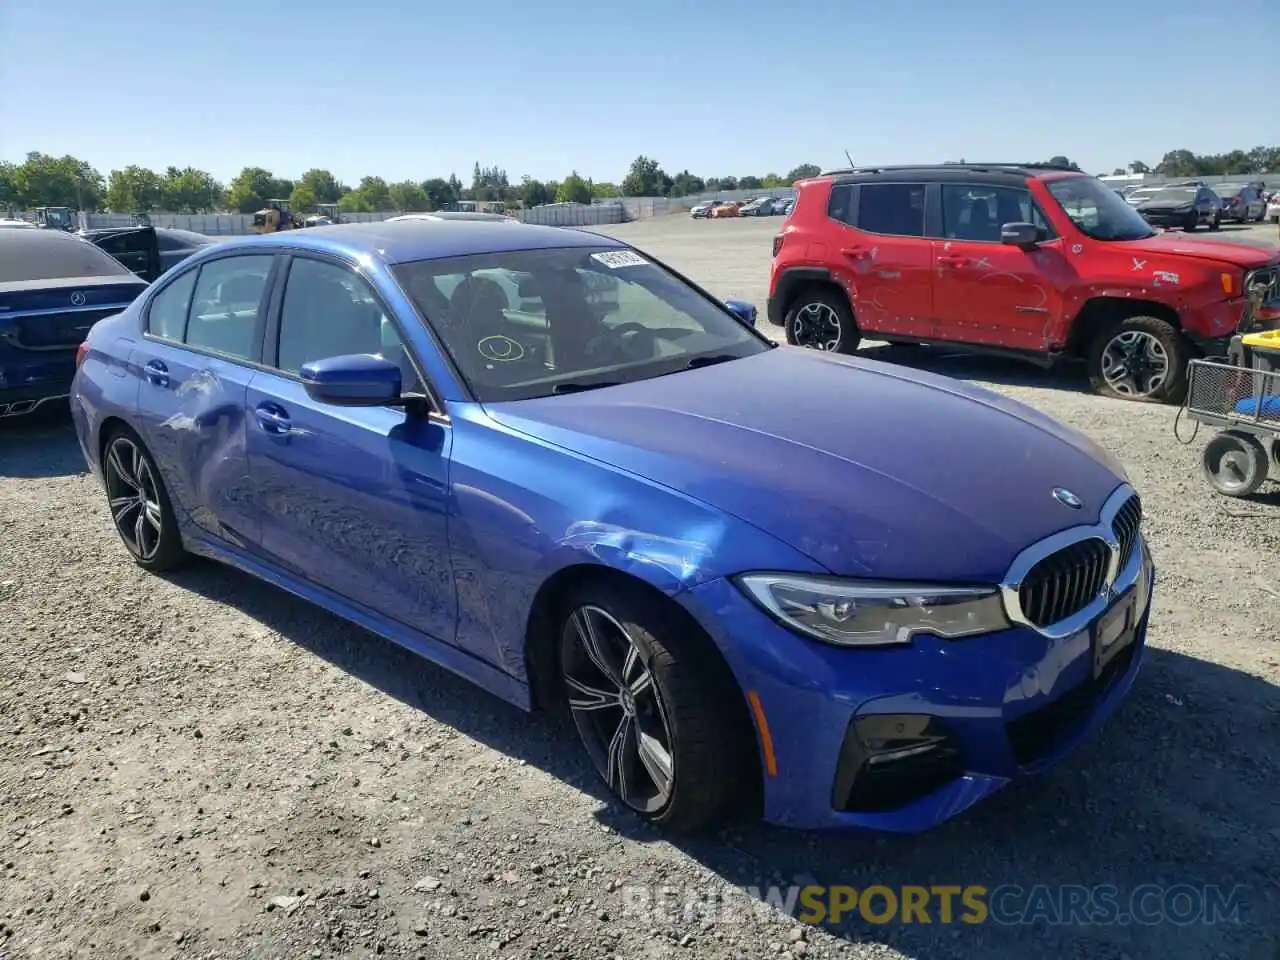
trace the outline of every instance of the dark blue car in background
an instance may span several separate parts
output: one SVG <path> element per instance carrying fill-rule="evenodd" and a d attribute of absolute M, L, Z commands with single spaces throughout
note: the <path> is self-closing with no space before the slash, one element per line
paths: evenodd
<path fill-rule="evenodd" d="M 0 419 L 29 413 L 51 402 L 65 401 L 69 393 L 77 350 L 95 321 L 124 310 L 148 285 L 111 256 L 86 240 L 60 230 L 11 228 L 0 230 Z"/>
<path fill-rule="evenodd" d="M 164 571 L 193 553 L 235 565 L 442 664 L 519 707 L 567 706 L 589 759 L 617 797 L 638 814 L 672 830 L 711 826 L 744 809 L 793 827 L 921 830 L 956 814 L 1015 777 L 1047 767 L 1096 727 L 1126 694 L 1142 661 L 1153 576 L 1138 497 L 1117 463 L 1087 439 L 1023 405 L 949 379 L 848 357 L 778 347 L 736 313 L 658 262 L 612 238 L 556 228 L 463 221 L 342 225 L 227 242 L 179 263 L 123 314 L 97 324 L 80 354 L 72 401 L 75 428 L 125 546 L 143 568 Z M 602 280 L 615 292 L 606 309 L 588 295 Z"/>

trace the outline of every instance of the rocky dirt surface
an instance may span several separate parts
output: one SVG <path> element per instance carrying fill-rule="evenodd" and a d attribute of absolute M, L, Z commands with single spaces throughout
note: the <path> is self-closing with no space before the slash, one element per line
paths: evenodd
<path fill-rule="evenodd" d="M 750 826 L 694 841 L 667 841 L 608 804 L 563 723 L 520 713 L 386 643 L 249 577 L 205 562 L 163 579 L 130 564 L 64 418 L 0 424 L 0 958 L 295 958 L 358 957 L 665 958 L 1026 958 L 1277 960 L 1280 943 L 1280 483 L 1246 503 L 1217 499 L 1198 476 L 1199 442 L 1183 446 L 1173 436 L 1174 410 L 1102 400 L 1082 392 L 1074 375 L 873 347 L 868 353 L 986 382 L 1085 431 L 1125 461 L 1146 502 L 1148 534 L 1159 568 L 1148 659 L 1131 697 L 1098 736 L 1047 777 L 1016 785 L 947 825 L 919 838 L 815 837 Z M 1144 884 L 1235 887 L 1241 914 L 1223 923 L 1005 924 L 874 924 L 861 919 L 809 929 L 773 910 L 753 911 L 745 888 L 795 883 L 913 885 L 1116 885 L 1121 903 Z M 772 223 L 695 223 L 675 218 L 616 229 L 724 295 L 746 296 L 762 304 Z"/>

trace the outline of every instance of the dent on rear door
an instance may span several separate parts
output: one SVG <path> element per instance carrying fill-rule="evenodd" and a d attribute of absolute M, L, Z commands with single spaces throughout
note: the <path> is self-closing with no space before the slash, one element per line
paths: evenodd
<path fill-rule="evenodd" d="M 256 541 L 256 524 L 248 491 L 248 475 L 244 428 L 246 387 L 253 370 L 232 362 L 145 340 L 135 352 L 141 376 L 139 402 L 147 443 L 156 458 L 176 509 L 180 506 L 188 518 L 204 530 L 242 544 Z M 148 365 L 158 360 L 167 371 L 161 375 Z"/>

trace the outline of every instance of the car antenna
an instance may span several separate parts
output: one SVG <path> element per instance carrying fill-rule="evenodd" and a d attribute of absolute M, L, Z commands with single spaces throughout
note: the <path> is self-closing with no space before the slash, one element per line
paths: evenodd
<path fill-rule="evenodd" d="M 850 168 L 854 168 L 855 166 L 854 162 L 853 162 L 848 150 L 846 149 L 844 152 Z"/>

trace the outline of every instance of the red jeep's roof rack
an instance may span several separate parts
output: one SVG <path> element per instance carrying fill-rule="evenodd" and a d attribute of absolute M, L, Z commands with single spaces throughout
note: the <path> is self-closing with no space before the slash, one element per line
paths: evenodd
<path fill-rule="evenodd" d="M 885 172 L 940 170 L 972 170 L 976 172 L 990 171 L 1013 172 L 1061 171 L 1072 172 L 1081 172 L 1074 167 L 1043 162 L 1020 163 L 1002 162 L 987 163 L 944 161 L 940 163 L 927 163 L 884 165 L 862 165 L 854 167 L 840 168 L 824 171 L 820 176 L 828 176 L 858 174 L 873 174 Z"/>

